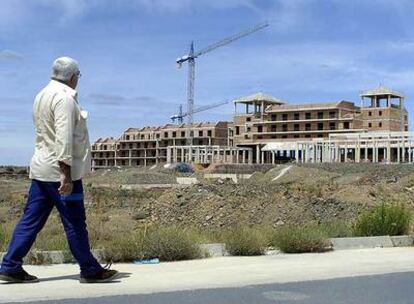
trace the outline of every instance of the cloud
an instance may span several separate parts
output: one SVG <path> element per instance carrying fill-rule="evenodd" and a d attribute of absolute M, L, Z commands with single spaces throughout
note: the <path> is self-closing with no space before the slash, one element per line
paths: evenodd
<path fill-rule="evenodd" d="M 89 97 L 90 98 L 92 103 L 96 104 L 109 105 L 119 105 L 125 101 L 127 99 L 124 97 L 119 95 L 103 94 L 90 94 Z"/>
<path fill-rule="evenodd" d="M 102 105 L 112 107 L 121 107 L 125 109 L 129 109 L 132 107 L 136 107 L 141 111 L 148 109 L 148 110 L 152 110 L 156 108 L 160 109 L 167 108 L 174 106 L 173 103 L 166 102 L 154 97 L 150 96 L 143 96 L 127 97 L 119 95 L 99 93 L 88 94 L 88 96 L 91 102 L 95 105 Z"/>
<path fill-rule="evenodd" d="M 0 60 L 13 61 L 20 61 L 24 60 L 24 56 L 21 54 L 14 51 L 5 49 L 0 51 Z"/>
<path fill-rule="evenodd" d="M 7 0 L 1 0 L 0 19 L 0 31 L 11 30 L 17 25 L 34 21 L 38 18 L 38 12 L 46 12 L 51 21 L 54 21 L 61 25 L 65 25 L 71 20 L 85 16 L 88 13 L 96 9 L 129 11 L 133 10 L 140 11 L 145 10 L 146 12 L 159 14 L 160 13 L 181 13 L 184 11 L 190 12 L 199 9 L 227 10 L 237 8 L 245 8 L 254 10 L 258 10 L 257 1 L 253 0 L 155 0 L 125 0 L 121 1 L 105 0 Z"/>
<path fill-rule="evenodd" d="M 132 104 L 136 104 L 137 102 L 142 103 L 160 103 L 160 101 L 154 97 L 148 96 L 147 96 L 126 97 L 119 95 L 105 94 L 101 94 L 97 93 L 99 94 L 90 94 L 89 97 L 94 104 L 116 105 L 126 104 L 124 105 Z"/>

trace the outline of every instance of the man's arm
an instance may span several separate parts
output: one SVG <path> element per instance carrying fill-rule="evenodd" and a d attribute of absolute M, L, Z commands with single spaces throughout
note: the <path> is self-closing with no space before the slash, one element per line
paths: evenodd
<path fill-rule="evenodd" d="M 61 173 L 62 178 L 61 179 L 61 184 L 59 188 L 59 193 L 63 195 L 68 195 L 72 193 L 73 187 L 71 175 L 71 167 L 64 163 L 63 162 L 59 162 L 59 165 Z"/>
<path fill-rule="evenodd" d="M 72 191 L 72 183 L 71 172 L 73 145 L 73 133 L 75 122 L 75 108 L 74 101 L 69 98 L 65 98 L 58 101 L 54 109 L 55 125 L 56 134 L 55 145 L 56 154 L 61 174 L 61 185 L 59 189 L 60 194 L 65 195 L 69 195 Z"/>

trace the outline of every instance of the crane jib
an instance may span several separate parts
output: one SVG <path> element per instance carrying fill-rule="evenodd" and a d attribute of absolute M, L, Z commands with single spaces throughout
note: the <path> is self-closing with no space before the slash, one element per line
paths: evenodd
<path fill-rule="evenodd" d="M 194 106 L 194 94 L 195 72 L 195 59 L 200 56 L 204 54 L 212 51 L 220 47 L 228 44 L 241 38 L 249 35 L 262 29 L 270 25 L 266 22 L 257 25 L 254 27 L 247 30 L 234 35 L 230 36 L 196 52 L 194 50 L 194 42 L 192 41 L 190 45 L 190 49 L 188 54 L 181 57 L 176 60 L 179 68 L 184 62 L 188 62 L 189 71 L 188 72 L 187 99 L 187 113 L 180 118 L 187 116 L 188 124 L 192 126 L 193 120 L 193 114 L 196 113 Z M 192 139 L 191 137 L 188 144 L 192 144 Z"/>

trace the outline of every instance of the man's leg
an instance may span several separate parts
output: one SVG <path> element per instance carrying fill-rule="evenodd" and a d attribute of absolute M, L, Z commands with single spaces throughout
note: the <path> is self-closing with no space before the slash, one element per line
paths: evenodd
<path fill-rule="evenodd" d="M 74 181 L 72 194 L 62 197 L 60 195 L 56 189 L 52 194 L 61 217 L 67 237 L 70 249 L 73 255 L 80 265 L 81 273 L 81 277 L 94 275 L 102 271 L 102 267 L 93 256 L 91 252 L 88 234 L 86 226 L 86 218 L 84 205 L 82 180 Z"/>
<path fill-rule="evenodd" d="M 53 202 L 47 199 L 47 195 L 44 191 L 44 183 L 36 180 L 32 180 L 26 205 L 23 216 L 18 223 L 15 228 L 7 253 L 4 258 L 0 269 L 0 273 L 16 273 L 22 271 L 23 258 L 26 256 L 33 244 L 38 234 L 43 227 L 54 206 Z"/>

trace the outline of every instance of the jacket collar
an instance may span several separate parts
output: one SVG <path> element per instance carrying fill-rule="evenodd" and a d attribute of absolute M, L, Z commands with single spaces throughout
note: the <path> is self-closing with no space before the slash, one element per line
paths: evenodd
<path fill-rule="evenodd" d="M 75 99 L 77 102 L 77 98 L 78 94 L 77 91 L 73 89 L 67 85 L 59 81 L 53 79 L 50 81 L 50 85 L 57 87 L 58 87 Z"/>

